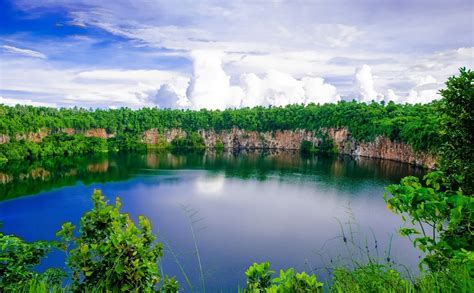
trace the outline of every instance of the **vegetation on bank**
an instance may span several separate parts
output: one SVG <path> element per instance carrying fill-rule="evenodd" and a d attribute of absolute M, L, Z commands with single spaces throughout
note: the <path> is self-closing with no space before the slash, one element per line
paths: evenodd
<path fill-rule="evenodd" d="M 260 132 L 282 130 L 304 129 L 318 131 L 323 128 L 347 128 L 355 139 L 361 141 L 370 141 L 382 134 L 392 140 L 408 143 L 416 150 L 435 152 L 439 149 L 441 140 L 439 110 L 443 103 L 437 101 L 423 105 L 398 104 L 392 103 L 365 103 L 341 101 L 336 104 L 289 105 L 284 107 L 261 107 L 220 110 L 187 110 L 148 108 L 133 110 L 127 108 L 103 110 L 88 110 L 80 108 L 65 108 L 59 109 L 43 107 L 23 106 L 18 105 L 14 107 L 0 105 L 0 135 L 7 135 L 10 139 L 9 143 L 0 145 L 0 160 L 21 158 L 30 159 L 52 155 L 60 155 L 83 154 L 97 151 L 144 150 L 148 148 L 166 148 L 171 146 L 162 139 L 154 146 L 147 146 L 141 142 L 143 132 L 150 129 L 157 129 L 160 133 L 165 129 L 178 128 L 192 135 L 199 129 L 211 129 L 216 131 L 227 130 L 234 128 Z M 53 134 L 51 138 L 44 138 L 42 143 L 25 142 L 25 134 L 38 132 L 44 129 Z M 102 128 L 115 136 L 108 139 L 99 139 L 78 134 L 90 129 Z M 189 141 L 175 141 L 174 146 L 183 145 L 188 149 Z M 54 151 L 50 150 L 52 144 L 55 144 Z M 77 133 L 68 135 L 65 131 Z"/>
<path fill-rule="evenodd" d="M 474 73 L 468 70 L 461 70 L 460 76 L 448 79 L 447 89 L 442 91 L 444 98 L 439 103 L 442 108 L 441 125 L 440 170 L 426 175 L 423 182 L 413 177 L 405 177 L 400 184 L 388 186 L 385 198 L 389 208 L 406 222 L 406 226 L 400 229 L 400 235 L 409 237 L 415 246 L 426 254 L 420 263 L 421 275 L 415 280 L 405 279 L 395 270 L 389 266 L 370 262 L 359 266 L 351 270 L 347 268 L 335 268 L 333 282 L 327 286 L 331 292 L 474 292 L 474 200 L 472 175 L 473 155 L 466 155 L 463 151 L 472 151 L 472 129 L 474 122 L 472 107 Z M 94 208 L 81 218 L 79 231 L 74 234 L 75 228 L 69 223 L 64 224 L 57 235 L 62 240 L 55 242 L 43 242 L 27 243 L 15 236 L 0 234 L 0 291 L 13 291 L 57 292 L 66 291 L 121 291 L 144 292 L 158 291 L 163 292 L 178 292 L 179 286 L 176 280 L 165 276 L 159 271 L 157 262 L 162 254 L 161 244 L 155 242 L 149 221 L 141 216 L 137 227 L 127 214 L 120 213 L 120 200 L 114 206 L 108 205 L 100 191 L 95 191 L 93 197 Z M 244 292 L 320 292 L 324 285 L 316 280 L 316 276 L 308 272 L 296 273 L 290 268 L 274 278 L 269 263 L 252 264 L 246 273 L 247 281 Z M 65 288 L 61 288 L 61 282 L 66 275 L 61 270 L 50 269 L 43 273 L 34 272 L 34 267 L 53 247 L 64 250 L 67 254 L 67 264 L 71 271 L 71 283 Z M 456 149 L 460 142 L 468 142 L 468 146 Z M 186 146 L 192 142 L 180 142 Z"/>

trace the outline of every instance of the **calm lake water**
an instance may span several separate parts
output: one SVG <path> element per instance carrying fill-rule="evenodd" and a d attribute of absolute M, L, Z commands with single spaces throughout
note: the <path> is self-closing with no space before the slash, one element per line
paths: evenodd
<path fill-rule="evenodd" d="M 92 207 L 91 196 L 94 189 L 101 189 L 112 203 L 116 195 L 122 198 L 122 210 L 136 219 L 140 214 L 149 217 L 159 240 L 168 242 L 176 257 L 166 250 L 162 265 L 165 274 L 177 276 L 184 290 L 189 291 L 177 266 L 177 260 L 185 269 L 197 291 L 201 292 L 198 267 L 190 225 L 193 225 L 203 266 L 207 292 L 234 291 L 245 284 L 244 270 L 254 262 L 270 261 L 274 270 L 291 266 L 299 270 L 313 270 L 321 281 L 328 276 L 329 268 L 335 264 L 350 264 L 351 254 L 357 259 L 368 250 L 370 255 L 384 261 L 388 257 L 415 270 L 419 255 L 408 239 L 397 236 L 396 231 L 402 221 L 387 210 L 383 199 L 384 187 L 408 175 L 422 176 L 424 171 L 408 165 L 389 161 L 340 157 L 302 156 L 292 152 L 260 153 L 174 155 L 170 153 L 126 154 L 103 157 L 80 157 L 48 160 L 31 163 L 19 162 L 0 168 L 0 220 L 3 232 L 15 234 L 29 241 L 55 239 L 55 233 L 63 222 L 70 221 L 77 224 L 82 214 Z M 40 270 L 51 266 L 64 267 L 64 253 L 54 252 L 40 266 Z M 346 236 L 348 243 L 344 243 L 342 235 Z"/>

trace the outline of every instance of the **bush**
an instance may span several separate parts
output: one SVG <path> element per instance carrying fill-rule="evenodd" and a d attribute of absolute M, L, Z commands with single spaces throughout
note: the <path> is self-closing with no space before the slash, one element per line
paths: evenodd
<path fill-rule="evenodd" d="M 83 215 L 80 222 L 81 227 L 76 238 L 73 233 L 76 228 L 70 223 L 63 224 L 62 229 L 56 234 L 62 238 L 61 248 L 69 252 L 67 263 L 72 271 L 73 281 L 72 286 L 73 290 L 83 291 L 89 288 L 100 288 L 117 291 L 151 292 L 160 279 L 157 262 L 162 255 L 162 247 L 160 243 L 155 243 L 155 237 L 153 236 L 149 220 L 142 216 L 139 217 L 139 227 L 135 225 L 128 215 L 120 213 L 120 199 L 116 199 L 115 206 L 108 205 L 100 190 L 95 190 L 92 197 L 94 206 L 92 210 Z"/>
<path fill-rule="evenodd" d="M 255 263 L 249 267 L 245 274 L 247 278 L 247 284 L 244 292 L 252 293 L 267 292 L 271 293 L 282 292 L 293 292 L 297 293 L 302 292 L 322 292 L 323 284 L 317 281 L 315 275 L 308 276 L 305 272 L 295 274 L 294 270 L 291 268 L 286 271 L 280 270 L 279 277 L 271 279 L 275 271 L 270 270 L 270 262 L 264 262 L 259 264 Z"/>

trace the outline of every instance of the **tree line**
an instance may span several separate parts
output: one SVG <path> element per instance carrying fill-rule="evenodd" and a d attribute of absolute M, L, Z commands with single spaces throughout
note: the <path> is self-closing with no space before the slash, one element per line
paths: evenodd
<path fill-rule="evenodd" d="M 14 107 L 0 105 L 0 133 L 14 137 L 15 135 L 38 131 L 42 128 L 47 128 L 53 133 L 59 133 L 66 128 L 81 130 L 96 128 L 104 128 L 109 133 L 116 133 L 122 146 L 127 139 L 134 140 L 146 130 L 154 128 L 161 129 L 180 128 L 188 132 L 194 132 L 200 129 L 226 130 L 234 127 L 251 131 L 268 131 L 297 129 L 316 130 L 323 128 L 336 128 L 347 127 L 354 138 L 360 141 L 369 141 L 380 135 L 410 144 L 415 150 L 434 151 L 439 147 L 440 139 L 439 101 L 428 104 L 412 104 L 380 103 L 374 102 L 367 104 L 354 101 L 341 101 L 336 104 L 328 104 L 290 105 L 282 107 L 261 107 L 218 110 L 198 110 L 145 108 L 137 110 L 126 108 L 104 110 L 104 109 L 60 108 L 62 109 L 18 105 Z"/>

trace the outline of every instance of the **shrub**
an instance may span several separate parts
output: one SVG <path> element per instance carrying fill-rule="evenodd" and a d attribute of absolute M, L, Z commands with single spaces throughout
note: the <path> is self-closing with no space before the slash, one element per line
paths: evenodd
<path fill-rule="evenodd" d="M 270 270 L 270 262 L 264 262 L 259 264 L 255 263 L 249 267 L 245 274 L 247 278 L 247 284 L 244 292 L 254 293 L 265 292 L 273 293 L 280 292 L 293 292 L 297 293 L 302 292 L 322 292 L 323 284 L 317 281 L 315 275 L 308 275 L 304 272 L 295 274 L 294 269 L 291 268 L 286 271 L 280 270 L 279 277 L 271 279 L 275 271 Z"/>
<path fill-rule="evenodd" d="M 150 222 L 143 216 L 139 216 L 139 223 L 137 227 L 127 214 L 120 213 L 120 199 L 116 199 L 115 206 L 108 205 L 100 190 L 95 190 L 92 197 L 94 206 L 92 210 L 84 214 L 80 221 L 81 227 L 76 238 L 73 233 L 76 228 L 70 223 L 63 224 L 62 229 L 56 234 L 62 238 L 61 248 L 68 250 L 68 258 L 67 263 L 72 271 L 72 289 L 82 291 L 89 288 L 100 288 L 117 291 L 151 292 L 160 279 L 157 262 L 162 255 L 162 247 L 160 243 L 155 243 L 155 238 L 152 233 Z M 68 248 L 72 243 L 72 249 Z"/>

